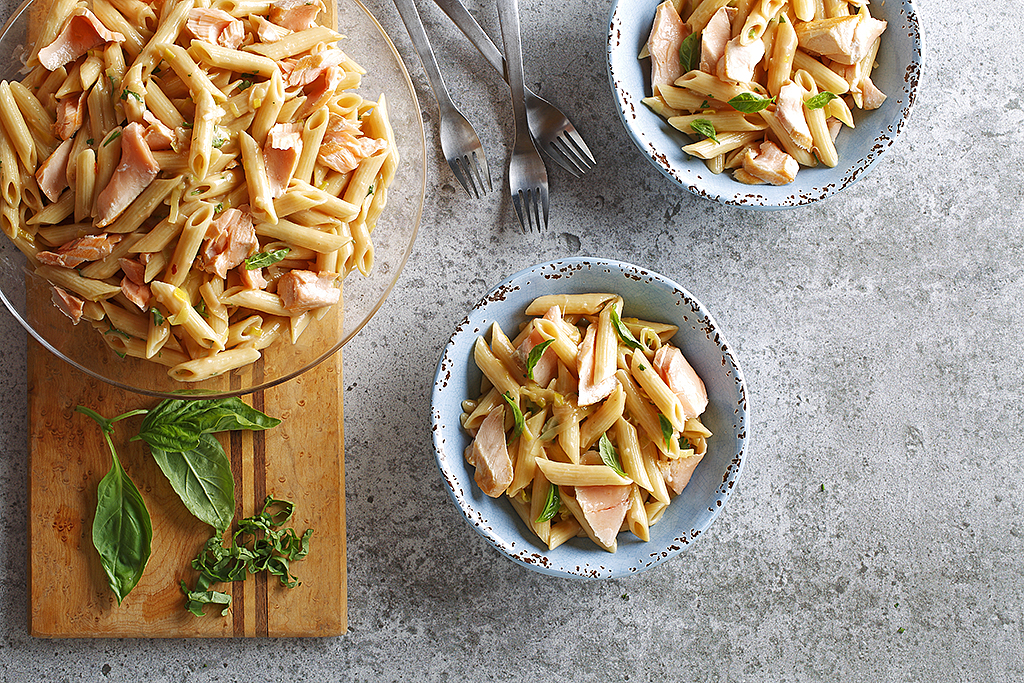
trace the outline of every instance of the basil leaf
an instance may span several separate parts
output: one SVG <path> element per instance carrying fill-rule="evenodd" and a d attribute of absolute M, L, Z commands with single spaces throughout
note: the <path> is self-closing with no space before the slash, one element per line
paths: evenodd
<path fill-rule="evenodd" d="M 112 458 L 111 468 L 99 483 L 97 490 L 97 505 L 92 530 L 92 540 L 110 587 L 116 596 L 119 605 L 139 581 L 151 556 L 152 536 L 152 526 L 151 519 L 141 494 L 120 463 L 110 435 L 114 420 L 108 421 L 85 409 L 80 411 L 94 419 L 101 427 Z"/>
<path fill-rule="evenodd" d="M 701 50 L 701 42 L 699 33 L 692 33 L 680 43 L 679 54 L 680 64 L 685 73 L 699 68 L 700 64 Z"/>
<path fill-rule="evenodd" d="M 560 494 L 558 486 L 554 484 L 549 484 L 545 505 L 536 520 L 537 524 L 553 519 L 558 512 L 561 504 L 560 499 Z"/>
<path fill-rule="evenodd" d="M 536 365 L 540 360 L 546 350 L 554 341 L 554 339 L 548 339 L 533 347 L 528 355 L 527 366 L 527 375 L 530 380 L 534 380 L 534 370 Z"/>
<path fill-rule="evenodd" d="M 659 413 L 659 420 L 662 434 L 666 445 L 669 445 L 674 429 L 671 423 L 665 415 Z"/>
<path fill-rule="evenodd" d="M 281 422 L 277 419 L 269 417 L 247 405 L 238 397 L 223 399 L 167 399 L 147 414 L 140 428 L 139 435 L 132 440 L 142 439 L 153 449 L 181 452 L 193 450 L 198 446 L 200 434 L 231 430 L 245 430 L 256 431 L 272 428 Z"/>
<path fill-rule="evenodd" d="M 716 131 L 713 124 L 708 119 L 696 119 L 690 123 L 690 128 L 696 132 L 705 136 L 713 140 L 717 143 L 718 141 Z"/>
<path fill-rule="evenodd" d="M 525 419 L 517 403 L 514 401 L 509 393 L 506 393 L 502 396 L 512 411 L 514 418 L 513 436 L 518 436 L 526 430 Z"/>
<path fill-rule="evenodd" d="M 252 255 L 245 259 L 244 266 L 247 270 L 252 270 L 263 267 L 267 267 L 284 259 L 290 251 L 289 246 L 281 249 L 268 252 L 260 252 Z"/>
<path fill-rule="evenodd" d="M 599 440 L 599 452 L 602 462 L 607 466 L 611 468 L 622 477 L 627 476 L 622 467 L 617 451 L 604 433 Z"/>
<path fill-rule="evenodd" d="M 200 617 L 205 616 L 203 609 L 207 604 L 225 605 L 220 616 L 225 616 L 229 613 L 232 600 L 232 596 L 226 593 L 212 590 L 198 591 L 189 591 L 183 579 L 180 583 L 182 590 L 186 596 L 186 608 L 195 615 Z"/>
<path fill-rule="evenodd" d="M 834 99 L 837 99 L 837 95 L 829 91 L 824 91 L 804 101 L 805 106 L 811 110 L 821 109 Z"/>
<path fill-rule="evenodd" d="M 610 316 L 613 327 L 622 343 L 630 349 L 638 350 L 643 347 L 635 338 L 629 330 L 620 319 L 617 309 L 613 305 Z"/>
<path fill-rule="evenodd" d="M 728 104 L 738 111 L 745 113 L 756 113 L 761 111 L 766 108 L 775 101 L 776 97 L 768 98 L 764 98 L 749 92 L 743 92 L 728 101 Z"/>
<path fill-rule="evenodd" d="M 196 449 L 182 452 L 167 451 L 151 448 L 154 459 L 185 506 L 195 517 L 213 527 L 219 535 L 230 526 L 234 516 L 234 482 L 229 461 L 219 441 L 211 434 L 201 434 Z"/>

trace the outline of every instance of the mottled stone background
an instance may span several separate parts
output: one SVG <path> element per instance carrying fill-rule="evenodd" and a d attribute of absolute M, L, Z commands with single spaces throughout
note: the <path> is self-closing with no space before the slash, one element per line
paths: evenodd
<path fill-rule="evenodd" d="M 521 0 L 528 82 L 571 114 L 596 154 L 599 167 L 581 180 L 551 169 L 551 228 L 542 238 L 521 235 L 504 191 L 472 201 L 457 187 L 436 146 L 436 107 L 394 7 L 386 0 L 367 2 L 405 56 L 420 96 L 428 139 L 429 180 L 423 223 L 414 253 L 388 303 L 345 350 L 350 632 L 339 639 L 270 641 L 40 641 L 26 634 L 26 493 L 25 336 L 10 314 L 0 314 L 0 334 L 7 340 L 1 370 L 0 477 L 0 680 L 97 681 L 930 681 L 1016 681 L 1024 678 L 1022 629 L 1024 502 L 1021 472 L 1024 294 L 1022 207 L 1024 75 L 1019 57 L 1024 20 L 1016 2 L 916 0 L 926 45 L 921 90 L 911 121 L 891 152 L 860 183 L 817 205 L 775 214 L 725 208 L 674 188 L 631 146 L 612 105 L 603 57 L 609 4 Z M 429 436 L 429 397 L 435 364 L 452 328 L 489 286 L 527 265 L 568 254 L 613 257 L 654 269 L 677 280 L 713 309 L 743 367 L 751 395 L 752 441 L 740 488 L 714 526 L 687 553 L 636 578 L 595 583 L 550 579 L 501 558 L 461 520 L 439 482 Z M 503 87 L 435 6 L 418 2 L 456 100 L 485 139 L 496 184 L 503 188 L 513 126 Z M 480 23 L 497 35 L 496 12 L 492 4 L 468 0 Z"/>

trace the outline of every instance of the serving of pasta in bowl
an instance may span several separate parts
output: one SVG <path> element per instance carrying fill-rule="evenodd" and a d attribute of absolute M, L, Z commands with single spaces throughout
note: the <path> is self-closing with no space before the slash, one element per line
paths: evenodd
<path fill-rule="evenodd" d="M 617 0 L 612 6 L 607 50 L 609 79 L 621 119 L 633 143 L 665 177 L 693 193 L 725 204 L 761 209 L 801 206 L 824 199 L 857 181 L 890 148 L 910 116 L 921 74 L 922 40 L 916 12 L 910 0 Z"/>
<path fill-rule="evenodd" d="M 645 570 L 685 550 L 719 516 L 743 469 L 748 426 L 747 393 L 742 373 L 716 322 L 703 305 L 672 280 L 634 265 L 605 259 L 571 258 L 537 265 L 515 274 L 487 293 L 455 330 L 439 362 L 432 399 L 432 428 L 437 462 L 451 498 L 474 529 L 495 548 L 518 563 L 546 574 L 598 579 L 626 576 Z"/>
<path fill-rule="evenodd" d="M 272 386 L 298 375 L 335 353 L 369 321 L 388 295 L 409 256 L 420 221 L 425 185 L 425 144 L 418 103 L 405 66 L 386 33 L 358 0 L 341 0 L 336 6 L 302 0 L 114 0 L 33 0 L 20 7 L 0 35 L 0 53 L 12 57 L 0 72 L 0 269 L 0 293 L 6 306 L 39 343 L 86 373 L 132 391 L 164 397 L 187 390 L 212 395 L 234 395 Z"/>

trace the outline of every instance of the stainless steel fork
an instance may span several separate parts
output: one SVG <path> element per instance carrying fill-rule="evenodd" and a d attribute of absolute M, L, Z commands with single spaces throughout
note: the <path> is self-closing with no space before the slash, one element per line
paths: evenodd
<path fill-rule="evenodd" d="M 528 122 L 531 134 L 537 146 L 553 160 L 576 177 L 590 170 L 596 163 L 592 154 L 581 136 L 566 116 L 556 107 L 524 87 Z M 508 81 L 502 53 L 459 0 L 435 0 L 435 2 L 477 48 L 489 63 Z"/>
<path fill-rule="evenodd" d="M 517 0 L 497 0 L 497 6 L 505 54 L 508 82 L 511 90 L 516 130 L 514 148 L 509 165 L 509 183 L 514 207 L 524 231 L 540 231 L 547 227 L 549 210 L 547 173 L 542 159 L 528 131 L 527 111 L 525 103 L 525 90 L 520 27 Z M 543 227 L 540 221 L 543 211 Z"/>
<path fill-rule="evenodd" d="M 472 126 L 456 107 L 450 96 L 435 58 L 423 25 L 413 0 L 394 0 L 427 75 L 438 104 L 440 140 L 442 152 L 458 181 L 471 196 L 479 197 L 492 189 L 491 180 L 485 155 L 478 136 Z"/>

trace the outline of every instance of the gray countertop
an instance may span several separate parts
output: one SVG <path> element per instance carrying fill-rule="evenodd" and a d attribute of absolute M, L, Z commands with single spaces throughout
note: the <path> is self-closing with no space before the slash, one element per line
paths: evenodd
<path fill-rule="evenodd" d="M 1011 681 L 1024 679 L 1024 495 L 1021 462 L 1024 306 L 1024 180 L 1024 74 L 1019 57 L 1024 16 L 1014 2 L 916 0 L 925 39 L 924 72 L 916 109 L 893 149 L 859 183 L 814 206 L 769 214 L 724 207 L 676 189 L 643 159 L 621 127 L 609 93 L 604 55 L 609 4 L 521 0 L 528 83 L 570 113 L 595 153 L 599 167 L 580 180 L 551 167 L 551 226 L 543 237 L 521 235 L 504 191 L 473 201 L 456 185 L 436 146 L 436 108 L 395 8 L 385 0 L 367 2 L 405 56 L 421 99 L 428 140 L 428 189 L 422 227 L 413 253 L 389 301 L 344 351 L 347 479 L 349 633 L 331 639 L 242 641 L 34 640 L 26 632 L 26 337 L 10 314 L 0 314 L 6 361 L 1 367 L 0 554 L 0 681 L 23 681 L 31 670 L 43 681 L 710 681 Z M 753 434 L 744 476 L 721 517 L 686 553 L 635 578 L 600 582 L 551 579 L 502 558 L 462 521 L 439 482 L 429 435 L 429 398 L 435 365 L 452 328 L 490 285 L 533 263 L 572 254 L 618 258 L 667 274 L 708 305 L 727 334 L 747 377 Z M 495 184 L 503 189 L 513 126 L 503 87 L 434 6 L 419 2 L 456 101 L 476 124 L 490 155 Z M 497 35 L 496 13 L 491 4 L 469 1 L 483 26 Z"/>

